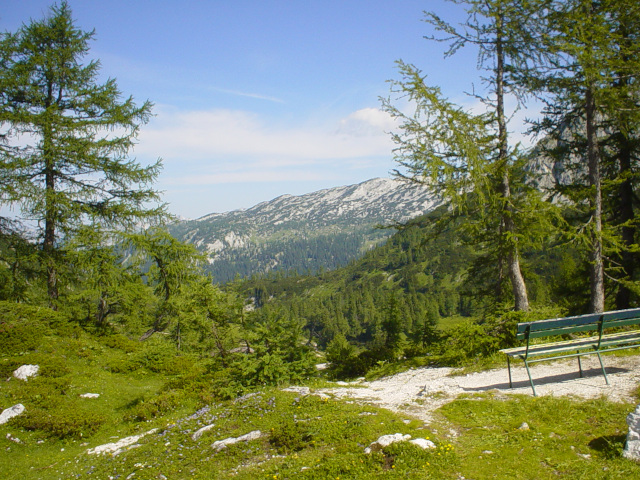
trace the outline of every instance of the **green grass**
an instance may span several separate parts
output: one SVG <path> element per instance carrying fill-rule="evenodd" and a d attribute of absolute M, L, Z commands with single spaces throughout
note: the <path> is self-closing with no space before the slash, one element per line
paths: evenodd
<path fill-rule="evenodd" d="M 525 479 L 577 478 L 584 479 L 623 479 L 640 478 L 640 465 L 621 457 L 627 432 L 626 415 L 636 407 L 629 404 L 613 403 L 603 399 L 584 401 L 566 398 L 517 396 L 506 399 L 484 394 L 461 399 L 441 407 L 442 423 L 460 432 L 454 443 L 460 458 L 460 473 L 467 478 L 481 479 L 496 478 Z M 526 422 L 530 428 L 520 428 Z"/>
<path fill-rule="evenodd" d="M 168 360 L 153 343 L 142 346 L 81 335 L 77 338 L 45 337 L 36 350 L 0 358 L 4 373 L 19 364 L 40 363 L 43 374 L 26 382 L 12 379 L 0 383 L 0 409 L 22 402 L 29 412 L 39 413 L 29 426 L 17 418 L 0 427 L 0 478 L 9 480 L 86 479 L 260 479 L 443 479 L 536 478 L 625 479 L 640 478 L 640 466 L 622 458 L 627 414 L 635 408 L 635 404 L 613 403 L 603 399 L 585 401 L 568 398 L 481 395 L 463 396 L 439 409 L 431 425 L 383 409 L 312 395 L 306 396 L 265 387 L 235 400 L 219 400 L 206 387 L 206 366 L 187 356 Z M 393 445 L 377 453 L 366 455 L 364 449 L 381 435 L 399 433 L 433 440 L 439 448 L 427 452 L 407 443 Z M 117 455 L 87 455 L 88 449 L 155 428 L 159 430 L 141 439 L 138 446 Z M 239 436 L 258 429 L 265 434 L 258 440 L 243 442 L 216 453 L 211 447 L 215 441 Z M 196 430 L 210 424 L 215 425 L 196 442 L 190 437 Z M 309 385 L 313 390 L 335 385 L 316 378 Z M 80 399 L 80 393 L 100 393 L 98 399 Z M 6 438 L 7 433 L 22 440 L 19 445 Z M 526 421 L 530 430 L 518 429 Z"/>

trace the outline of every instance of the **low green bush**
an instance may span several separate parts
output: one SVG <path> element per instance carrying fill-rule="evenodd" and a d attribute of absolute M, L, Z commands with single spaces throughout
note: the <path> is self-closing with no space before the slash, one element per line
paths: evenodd
<path fill-rule="evenodd" d="M 104 367 L 106 370 L 112 373 L 130 373 L 135 371 L 143 367 L 138 359 L 128 355 L 122 355 L 114 358 L 109 359 L 106 363 Z"/>
<path fill-rule="evenodd" d="M 18 358 L 2 358 L 0 361 L 0 380 L 8 379 L 12 377 L 13 372 L 25 362 Z"/>
<path fill-rule="evenodd" d="M 60 408 L 53 410 L 38 408 L 29 408 L 21 415 L 12 419 L 14 425 L 27 430 L 39 431 L 48 437 L 63 439 L 71 438 L 76 439 L 85 438 L 94 434 L 105 422 L 105 418 L 99 414 L 82 410 L 77 404 L 72 406 L 67 404 Z"/>
<path fill-rule="evenodd" d="M 8 355 L 35 350 L 41 342 L 47 330 L 39 321 L 20 317 L 14 318 L 0 317 L 0 351 Z"/>
<path fill-rule="evenodd" d="M 106 335 L 97 337 L 98 341 L 104 345 L 111 348 L 121 350 L 127 353 L 131 353 L 135 352 L 140 349 L 140 343 L 130 339 L 124 335 L 117 333 L 118 334 Z"/>
<path fill-rule="evenodd" d="M 142 399 L 132 405 L 130 414 L 126 416 L 127 420 L 135 422 L 142 422 L 151 420 L 155 418 L 166 414 L 181 404 L 181 400 L 182 394 L 175 391 L 168 391 L 155 396 L 150 399 Z"/>
<path fill-rule="evenodd" d="M 313 438 L 312 434 L 306 426 L 292 418 L 284 418 L 276 426 L 272 428 L 269 437 L 269 443 L 277 449 L 281 453 L 285 453 L 296 452 L 302 450 L 311 444 Z"/>
<path fill-rule="evenodd" d="M 68 367 L 68 363 L 65 359 L 58 357 L 47 357 L 44 361 L 40 362 L 40 368 L 38 372 L 38 376 L 54 378 L 62 377 L 71 373 L 71 369 Z"/>

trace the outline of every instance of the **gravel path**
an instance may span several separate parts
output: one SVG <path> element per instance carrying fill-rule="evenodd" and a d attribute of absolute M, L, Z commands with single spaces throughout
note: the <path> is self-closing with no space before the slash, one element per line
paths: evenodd
<path fill-rule="evenodd" d="M 473 393 L 493 390 L 501 394 L 518 394 L 533 395 L 523 363 L 519 361 L 512 365 L 513 388 L 509 388 L 507 367 L 464 375 L 451 375 L 455 371 L 450 368 L 424 368 L 414 369 L 389 377 L 370 382 L 362 382 L 338 388 L 326 389 L 322 391 L 342 398 L 352 398 L 358 401 L 374 404 L 391 410 L 408 414 L 429 423 L 433 411 L 464 393 Z M 584 377 L 579 376 L 577 360 L 559 360 L 534 364 L 531 369 L 538 395 L 571 396 L 583 398 L 595 398 L 604 396 L 613 401 L 633 401 L 632 393 L 640 384 L 640 355 L 622 357 L 607 356 L 603 358 L 610 384 L 606 384 L 596 356 L 582 357 Z"/>

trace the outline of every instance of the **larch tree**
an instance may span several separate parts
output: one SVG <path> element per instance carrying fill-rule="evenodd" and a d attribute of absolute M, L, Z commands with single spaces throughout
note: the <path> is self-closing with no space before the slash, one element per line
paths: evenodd
<path fill-rule="evenodd" d="M 572 237 L 585 245 L 588 256 L 590 292 L 589 310 L 593 313 L 605 311 L 606 260 L 616 264 L 609 270 L 621 272 L 616 303 L 621 309 L 630 306 L 630 286 L 632 282 L 637 245 L 635 239 L 634 189 L 638 155 L 637 130 L 639 122 L 637 80 L 640 69 L 640 53 L 634 28 L 639 25 L 640 9 L 635 2 L 623 0 L 558 0 L 547 4 L 548 35 L 544 47 L 550 54 L 548 63 L 537 67 L 533 77 L 534 88 L 545 92 L 547 105 L 544 112 L 546 118 L 540 123 L 540 129 L 556 141 L 561 159 L 568 168 L 574 167 L 574 181 L 561 187 L 561 191 L 584 220 L 576 225 Z"/>
<path fill-rule="evenodd" d="M 487 73 L 483 80 L 487 88 L 487 94 L 479 97 L 486 107 L 486 113 L 474 116 L 442 98 L 438 89 L 427 87 L 418 69 L 400 63 L 405 80 L 395 84 L 418 107 L 412 119 L 388 102 L 384 103 L 386 110 L 401 121 L 404 135 L 395 135 L 397 161 L 408 173 L 402 176 L 426 184 L 461 212 L 471 193 L 482 225 L 476 232 L 476 238 L 483 237 L 493 244 L 492 248 L 497 258 L 498 293 L 502 291 L 501 280 L 505 273 L 510 282 L 515 310 L 529 310 L 529 298 L 520 263 L 520 250 L 527 236 L 532 236 L 536 229 L 530 227 L 544 210 L 540 195 L 522 181 L 523 156 L 521 150 L 511 144 L 508 134 L 508 118 L 505 103 L 509 95 L 521 103 L 526 93 L 510 76 L 530 65 L 540 53 L 535 47 L 537 11 L 532 2 L 516 2 L 504 0 L 450 0 L 455 3 L 465 5 L 468 19 L 461 27 L 454 27 L 429 11 L 425 18 L 443 37 L 427 37 L 451 43 L 444 56 L 449 56 L 468 44 L 478 49 L 478 66 Z"/>
<path fill-rule="evenodd" d="M 19 206 L 22 218 L 36 223 L 40 234 L 41 250 L 47 273 L 47 289 L 50 304 L 55 307 L 59 292 L 59 277 L 60 254 L 64 239 L 74 234 L 78 226 L 90 224 L 113 231 L 164 215 L 164 207 L 157 204 L 158 194 L 151 186 L 161 168 L 160 161 L 144 167 L 127 156 L 135 142 L 140 126 L 149 120 L 152 105 L 148 101 L 138 106 L 131 97 L 123 99 L 114 79 L 99 83 L 99 61 L 84 62 L 95 32 L 86 32 L 76 27 L 68 3 L 53 6 L 47 18 L 25 24 L 14 33 L 6 32 L 0 38 L 0 141 L 1 202 Z"/>

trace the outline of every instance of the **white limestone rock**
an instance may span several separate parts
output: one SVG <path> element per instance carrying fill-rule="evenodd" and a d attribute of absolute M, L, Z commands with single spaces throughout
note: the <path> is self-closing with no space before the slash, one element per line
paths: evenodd
<path fill-rule="evenodd" d="M 309 387 L 293 386 L 289 386 L 291 387 L 283 388 L 282 391 L 289 392 L 297 393 L 303 396 L 307 396 L 311 394 L 311 391 Z"/>
<path fill-rule="evenodd" d="M 631 460 L 640 461 L 640 405 L 638 405 L 634 412 L 632 412 L 628 415 L 626 420 L 629 427 L 629 431 L 627 435 L 627 439 L 625 448 L 623 452 L 624 457 Z"/>
<path fill-rule="evenodd" d="M 22 441 L 18 438 L 13 436 L 9 433 L 8 432 L 6 436 L 7 440 L 8 440 L 18 444 L 22 444 Z"/>
<path fill-rule="evenodd" d="M 100 394 L 92 393 L 85 393 L 80 395 L 81 398 L 99 398 Z"/>
<path fill-rule="evenodd" d="M 230 445 L 244 441 L 246 442 L 258 439 L 262 437 L 262 431 L 256 430 L 241 436 L 228 438 L 223 440 L 217 441 L 212 444 L 212 448 L 217 452 L 225 448 Z"/>
<path fill-rule="evenodd" d="M 117 442 L 102 445 L 92 449 L 88 449 L 86 453 L 90 455 L 96 455 L 111 454 L 114 456 L 119 454 L 127 447 L 133 448 L 138 441 L 143 437 L 154 433 L 159 430 L 156 428 L 142 434 L 121 439 Z"/>
<path fill-rule="evenodd" d="M 13 376 L 21 380 L 26 381 L 30 377 L 34 376 L 38 373 L 39 369 L 39 365 L 23 365 L 17 369 L 13 372 Z"/>
<path fill-rule="evenodd" d="M 21 404 L 17 404 L 2 411 L 0 415 L 0 425 L 8 422 L 12 418 L 21 414 L 25 411 L 25 407 Z"/>
<path fill-rule="evenodd" d="M 435 443 L 429 440 L 421 438 L 418 438 L 411 440 L 408 442 L 418 446 L 424 450 L 433 449 L 437 448 L 436 447 Z"/>
<path fill-rule="evenodd" d="M 196 431 L 191 437 L 193 441 L 195 441 L 199 440 L 204 433 L 212 429 L 215 425 L 216 424 L 211 424 L 206 426 L 205 426 Z"/>
<path fill-rule="evenodd" d="M 369 454 L 374 451 L 378 451 L 394 443 L 400 442 L 407 441 L 411 439 L 411 435 L 404 435 L 399 433 L 395 433 L 397 434 L 384 435 L 380 437 L 375 441 L 370 444 L 364 451 L 365 454 Z"/>

